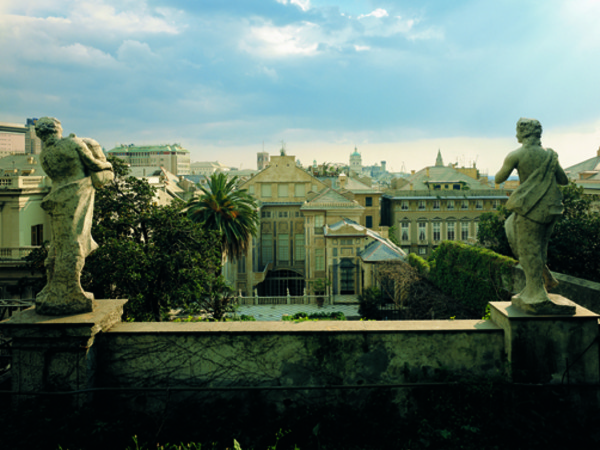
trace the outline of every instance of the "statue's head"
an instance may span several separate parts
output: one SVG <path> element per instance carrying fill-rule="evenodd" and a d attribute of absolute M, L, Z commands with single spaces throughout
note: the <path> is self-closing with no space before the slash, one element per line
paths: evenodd
<path fill-rule="evenodd" d="M 535 119 L 520 118 L 517 123 L 516 130 L 517 128 L 517 138 L 520 143 L 525 139 L 530 138 L 541 139 L 542 129 L 541 123 Z"/>
<path fill-rule="evenodd" d="M 35 130 L 38 137 L 43 140 L 50 136 L 55 135 L 62 136 L 62 128 L 61 123 L 58 119 L 50 117 L 43 117 L 38 119 L 35 126 Z"/>

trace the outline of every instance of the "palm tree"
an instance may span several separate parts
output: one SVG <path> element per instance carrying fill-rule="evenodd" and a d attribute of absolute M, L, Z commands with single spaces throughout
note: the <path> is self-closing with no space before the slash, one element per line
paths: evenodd
<path fill-rule="evenodd" d="M 250 237 L 257 235 L 259 221 L 256 201 L 243 189 L 235 189 L 238 177 L 236 176 L 229 180 L 224 173 L 214 173 L 207 180 L 207 188 L 199 186 L 203 193 L 200 197 L 190 200 L 186 209 L 189 218 L 195 222 L 200 223 L 208 229 L 221 231 L 222 237 L 221 246 L 223 254 L 232 258 L 240 258 L 248 252 Z"/>

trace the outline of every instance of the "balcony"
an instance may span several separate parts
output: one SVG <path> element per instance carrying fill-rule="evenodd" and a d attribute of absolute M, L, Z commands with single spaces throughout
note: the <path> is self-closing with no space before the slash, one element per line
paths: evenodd
<path fill-rule="evenodd" d="M 41 247 L 37 246 L 28 246 L 26 247 L 4 247 L 0 248 L 0 261 L 21 261 L 25 259 L 32 251 Z"/>
<path fill-rule="evenodd" d="M 45 177 L 41 176 L 4 176 L 0 178 L 0 190 L 5 189 L 22 189 L 41 188 L 46 187 Z"/>

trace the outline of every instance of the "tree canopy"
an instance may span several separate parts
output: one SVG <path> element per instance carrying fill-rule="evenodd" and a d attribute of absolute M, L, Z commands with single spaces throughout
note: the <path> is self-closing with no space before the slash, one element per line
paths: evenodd
<path fill-rule="evenodd" d="M 584 195 L 582 188 L 573 183 L 561 188 L 563 193 L 564 213 L 557 221 L 548 248 L 548 259 L 547 263 L 550 270 L 594 281 L 600 282 L 600 260 L 597 256 L 600 249 L 600 216 L 592 209 L 593 196 Z M 504 230 L 504 221 L 512 214 L 503 207 L 496 213 L 481 214 L 478 236 L 478 240 L 480 244 L 498 253 L 508 256 L 513 256 Z"/>
<path fill-rule="evenodd" d="M 233 258 L 239 258 L 245 255 L 249 248 L 250 237 L 258 235 L 258 211 L 256 201 L 248 194 L 246 189 L 236 189 L 238 176 L 228 180 L 225 173 L 214 173 L 207 180 L 207 187 L 201 186 L 202 194 L 199 198 L 192 199 L 188 204 L 187 210 L 189 218 L 195 222 L 202 224 L 204 228 L 221 232 L 221 249 L 223 253 Z"/>

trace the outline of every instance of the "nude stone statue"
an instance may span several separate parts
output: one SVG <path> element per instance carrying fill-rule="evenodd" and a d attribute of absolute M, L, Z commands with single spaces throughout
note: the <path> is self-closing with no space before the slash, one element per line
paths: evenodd
<path fill-rule="evenodd" d="M 40 158 L 43 169 L 52 181 L 51 192 L 42 200 L 42 208 L 50 215 L 51 229 L 51 240 L 45 265 L 47 273 L 47 284 L 36 297 L 36 313 L 46 315 L 69 315 L 93 311 L 93 294 L 83 291 L 80 282 L 80 275 L 87 257 L 97 246 L 91 235 L 95 189 L 112 180 L 114 176 L 111 165 L 106 159 L 99 144 L 91 139 L 75 137 L 74 133 L 63 139 L 61 123 L 56 118 L 44 117 L 36 122 L 36 134 L 44 142 Z"/>
<path fill-rule="evenodd" d="M 559 163 L 557 154 L 551 149 L 542 148 L 541 143 L 542 126 L 538 120 L 521 118 L 517 123 L 517 141 L 523 145 L 507 156 L 502 167 L 495 177 L 495 182 L 499 184 L 507 180 L 514 169 L 518 172 L 520 185 L 512 194 L 505 207 L 512 212 L 505 224 L 505 229 L 512 252 L 519 261 L 525 273 L 526 283 L 524 290 L 512 298 L 512 303 L 520 310 L 535 314 L 575 314 L 575 308 L 571 302 L 553 294 L 551 299 L 546 289 L 559 284 L 546 266 L 548 243 L 556 221 L 563 213 L 562 193 L 557 185 L 568 185 L 568 178 Z"/>

